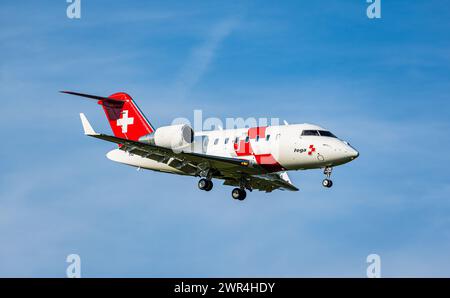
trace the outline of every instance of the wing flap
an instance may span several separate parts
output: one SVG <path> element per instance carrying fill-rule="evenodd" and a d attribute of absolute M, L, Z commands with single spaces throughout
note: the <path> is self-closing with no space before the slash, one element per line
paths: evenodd
<path fill-rule="evenodd" d="M 246 179 L 247 180 L 246 185 L 252 189 L 256 189 L 261 191 L 270 192 L 276 189 L 292 191 L 298 191 L 299 189 L 292 184 L 276 176 L 277 172 L 272 174 L 262 175 L 257 175 L 247 176 Z M 224 177 L 225 180 L 223 184 L 233 186 L 239 187 L 240 185 L 238 177 L 229 177 Z"/>

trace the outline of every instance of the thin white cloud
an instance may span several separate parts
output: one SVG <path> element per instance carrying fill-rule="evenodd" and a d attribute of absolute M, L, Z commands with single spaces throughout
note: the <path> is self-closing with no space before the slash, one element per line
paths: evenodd
<path fill-rule="evenodd" d="M 201 79 L 203 75 L 207 72 L 209 67 L 221 44 L 232 32 L 237 26 L 239 22 L 237 18 L 228 18 L 221 21 L 215 25 L 209 33 L 206 41 L 193 49 L 190 54 L 187 61 L 182 68 L 178 76 L 175 89 L 179 98 L 183 98 Z"/>

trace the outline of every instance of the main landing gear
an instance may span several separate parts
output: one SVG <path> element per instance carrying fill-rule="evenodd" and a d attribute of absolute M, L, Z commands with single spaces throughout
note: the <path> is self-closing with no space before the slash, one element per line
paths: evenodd
<path fill-rule="evenodd" d="M 213 187 L 213 182 L 210 180 L 203 178 L 199 180 L 198 185 L 198 186 L 200 190 L 210 191 Z"/>
<path fill-rule="evenodd" d="M 246 198 L 246 188 L 252 191 L 252 189 L 245 186 L 245 180 L 240 181 L 240 187 L 238 188 L 234 188 L 232 191 L 232 198 L 237 200 L 242 201 Z M 213 188 L 213 183 L 211 179 L 205 178 L 203 178 L 198 181 L 198 187 L 200 190 L 209 191 Z"/>
<path fill-rule="evenodd" d="M 232 195 L 233 199 L 239 200 L 242 201 L 246 198 L 246 193 L 245 189 L 238 188 L 234 188 L 232 191 Z"/>
<path fill-rule="evenodd" d="M 326 176 L 326 178 L 322 181 L 322 185 L 327 188 L 331 188 L 333 184 L 332 180 L 330 179 L 332 171 L 332 167 L 325 167 L 324 172 L 324 173 Z"/>

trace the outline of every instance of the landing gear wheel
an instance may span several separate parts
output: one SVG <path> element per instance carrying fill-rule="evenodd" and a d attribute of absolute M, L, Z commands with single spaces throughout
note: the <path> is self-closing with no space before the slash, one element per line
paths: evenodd
<path fill-rule="evenodd" d="M 328 188 L 332 187 L 333 183 L 332 180 L 328 179 L 324 179 L 322 183 L 323 186 Z"/>
<path fill-rule="evenodd" d="M 210 191 L 213 187 L 213 182 L 211 180 L 207 180 L 208 183 L 207 184 L 206 188 L 203 190 L 207 191 Z"/>
<path fill-rule="evenodd" d="M 324 173 L 326 177 L 323 181 L 322 184 L 324 187 L 328 188 L 332 187 L 333 183 L 331 179 L 332 167 L 325 167 L 324 169 Z"/>
<path fill-rule="evenodd" d="M 232 195 L 233 199 L 236 199 L 241 201 L 245 199 L 246 197 L 246 191 L 243 189 L 238 188 L 234 188 L 232 191 Z"/>
<path fill-rule="evenodd" d="M 243 201 L 246 197 L 246 191 L 242 189 L 243 190 L 239 190 L 241 191 L 241 195 L 239 199 L 241 201 Z"/>
<path fill-rule="evenodd" d="M 198 188 L 201 190 L 205 190 L 205 189 L 207 185 L 208 184 L 206 179 L 200 179 L 198 182 Z"/>
<path fill-rule="evenodd" d="M 207 191 L 210 191 L 213 187 L 213 182 L 210 180 L 208 180 L 203 178 L 199 180 L 198 185 L 199 189 Z"/>

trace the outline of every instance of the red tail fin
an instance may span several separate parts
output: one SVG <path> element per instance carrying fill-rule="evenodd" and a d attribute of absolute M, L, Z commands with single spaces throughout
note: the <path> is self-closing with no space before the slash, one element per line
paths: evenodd
<path fill-rule="evenodd" d="M 116 137 L 118 137 L 137 141 L 140 137 L 153 132 L 154 129 L 142 113 L 131 97 L 127 94 L 122 92 L 116 93 L 108 97 L 104 97 L 69 91 L 60 91 L 63 93 L 79 96 L 92 99 L 98 100 L 98 104 L 102 105 L 113 132 Z"/>
<path fill-rule="evenodd" d="M 137 140 L 142 136 L 153 132 L 154 130 L 133 100 L 128 94 L 120 92 L 112 95 L 105 99 L 98 100 L 98 102 L 103 108 L 115 136 L 132 140 Z M 114 100 L 108 100 L 108 98 L 112 99 Z"/>

